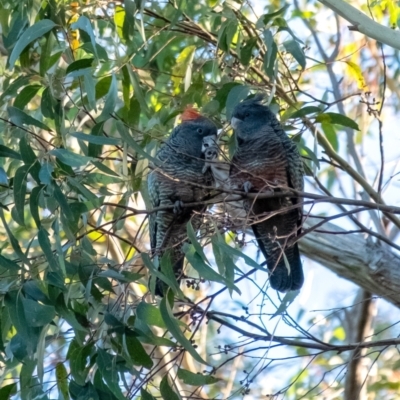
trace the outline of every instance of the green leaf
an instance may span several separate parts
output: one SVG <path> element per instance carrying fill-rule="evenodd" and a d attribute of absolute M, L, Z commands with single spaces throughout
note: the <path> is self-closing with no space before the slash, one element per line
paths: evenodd
<path fill-rule="evenodd" d="M 95 57 L 98 58 L 97 47 L 96 40 L 95 42 L 95 37 L 91 24 L 90 20 L 85 16 L 80 16 L 77 22 L 71 24 L 71 29 L 75 29 L 73 30 L 79 29 L 84 31 L 89 35 Z"/>
<path fill-rule="evenodd" d="M 101 136 L 98 136 L 90 135 L 78 132 L 74 132 L 76 133 L 70 133 L 70 135 L 80 140 L 86 141 L 86 142 L 98 145 L 119 145 L 121 144 L 121 140 L 117 138 L 113 138 Z"/>
<path fill-rule="evenodd" d="M 134 139 L 131 135 L 129 131 L 124 124 L 120 121 L 116 121 L 116 126 L 119 133 L 123 141 L 124 141 L 136 151 L 137 153 L 153 162 L 154 164 L 158 166 L 162 166 L 162 162 L 159 160 L 153 157 L 148 153 L 140 147 L 140 146 Z"/>
<path fill-rule="evenodd" d="M 97 253 L 93 247 L 92 243 L 90 241 L 87 237 L 88 236 L 84 236 L 80 241 L 82 249 L 87 253 L 92 256 L 96 256 L 97 254 Z M 79 215 L 81 214 L 80 212 Z M 103 271 L 106 272 L 108 271 Z M 123 277 L 122 274 L 121 276 Z"/>
<path fill-rule="evenodd" d="M 263 25 L 267 25 L 270 21 L 279 16 L 283 14 L 290 5 L 288 4 L 286 4 L 280 9 L 271 13 L 269 13 L 262 15 L 259 19 L 256 24 L 257 28 L 262 28 Z M 262 22 L 262 24 L 259 23 Z"/>
<path fill-rule="evenodd" d="M 325 135 L 330 143 L 332 147 L 336 152 L 339 148 L 339 144 L 336 131 L 334 125 L 330 123 L 325 122 L 321 122 L 321 127 Z"/>
<path fill-rule="evenodd" d="M 318 115 L 316 118 L 316 122 L 322 122 L 335 124 L 343 126 L 348 127 L 355 130 L 360 130 L 357 123 L 351 119 L 344 115 L 336 113 L 325 113 Z"/>
<path fill-rule="evenodd" d="M 143 388 L 141 388 L 141 400 L 156 400 L 156 398 L 149 393 Z"/>
<path fill-rule="evenodd" d="M 104 96 L 108 93 L 110 86 L 111 86 L 112 78 L 111 76 L 106 76 L 98 81 L 95 88 L 95 95 L 97 100 Z"/>
<path fill-rule="evenodd" d="M 41 248 L 50 266 L 55 262 L 55 258 L 52 250 L 51 245 L 49 238 L 49 234 L 45 229 L 41 228 L 38 233 L 38 241 Z"/>
<path fill-rule="evenodd" d="M 16 222 L 24 227 L 25 224 L 24 215 L 25 199 L 26 193 L 28 168 L 25 164 L 17 169 L 14 179 L 14 198 L 16 214 L 17 219 Z"/>
<path fill-rule="evenodd" d="M 145 275 L 128 271 L 123 271 L 120 273 L 124 276 L 125 282 L 135 282 L 139 280 L 145 276 Z"/>
<path fill-rule="evenodd" d="M 305 152 L 311 160 L 315 165 L 318 168 L 320 168 L 320 166 L 318 158 L 314 152 L 309 148 L 301 143 L 299 143 L 299 147 L 300 149 L 305 151 Z"/>
<path fill-rule="evenodd" d="M 202 259 L 204 263 L 208 264 L 208 262 L 207 258 L 204 253 L 203 249 L 199 242 L 197 240 L 196 234 L 192 225 L 191 221 L 190 220 L 187 224 L 187 233 L 188 237 L 196 252 Z"/>
<path fill-rule="evenodd" d="M 322 110 L 318 107 L 314 106 L 306 106 L 302 108 L 294 112 L 294 113 L 287 117 L 287 119 L 290 118 L 300 118 L 305 116 L 306 115 L 314 113 L 320 113 L 321 111 Z"/>
<path fill-rule="evenodd" d="M 70 370 L 73 377 L 78 384 L 83 385 L 85 384 L 86 377 L 89 371 L 86 368 L 86 361 L 92 352 L 93 344 L 91 343 L 85 346 L 79 344 L 76 338 L 71 341 L 68 349 L 67 358 L 69 361 Z"/>
<path fill-rule="evenodd" d="M 64 137 L 66 129 L 65 126 L 65 112 L 63 103 L 60 101 L 56 101 L 54 105 L 54 122 L 56 131 L 59 136 Z"/>
<path fill-rule="evenodd" d="M 10 158 L 18 160 L 22 160 L 22 158 L 20 154 L 13 150 L 5 146 L 0 144 L 0 157 Z"/>
<path fill-rule="evenodd" d="M 125 396 L 123 395 L 120 387 L 119 386 L 119 381 L 118 372 L 116 368 L 115 357 L 111 355 L 106 351 L 98 347 L 97 352 L 97 357 L 96 361 L 100 372 L 107 385 L 109 389 L 118 399 L 122 400 L 126 400 Z"/>
<path fill-rule="evenodd" d="M 91 161 L 92 164 L 97 168 L 103 172 L 110 175 L 117 177 L 119 177 L 119 176 L 115 171 L 111 170 L 111 169 L 100 162 L 96 161 Z"/>
<path fill-rule="evenodd" d="M 278 52 L 277 46 L 275 42 L 272 34 L 270 30 L 269 29 L 265 31 L 264 32 L 263 36 L 264 40 L 264 44 L 265 43 L 267 47 L 267 51 L 264 58 L 263 66 L 266 73 L 269 78 L 272 79 L 274 78 L 275 71 L 275 63 Z"/>
<path fill-rule="evenodd" d="M 215 271 L 208 265 L 207 265 L 197 253 L 193 245 L 189 245 L 188 243 L 184 243 L 183 249 L 185 256 L 194 269 L 199 273 L 199 275 L 207 280 L 213 281 L 225 284 L 227 284 L 226 279 Z"/>
<path fill-rule="evenodd" d="M 37 381 L 33 379 L 33 375 L 34 371 L 37 366 L 37 361 L 32 358 L 26 358 L 22 364 L 20 375 L 20 382 L 19 382 L 21 390 L 21 395 L 20 393 L 21 400 L 29 400 L 36 397 L 33 392 L 33 390 L 37 385 Z M 37 396 L 40 397 L 42 396 Z"/>
<path fill-rule="evenodd" d="M 240 86 L 234 86 L 230 91 L 227 97 L 226 104 L 226 117 L 228 121 L 230 121 L 233 111 L 234 107 L 247 97 L 249 93 L 250 89 L 248 86 L 238 85 Z"/>
<path fill-rule="evenodd" d="M 20 37 L 14 47 L 10 55 L 9 62 L 9 69 L 12 70 L 16 61 L 20 55 L 28 45 L 54 28 L 56 25 L 54 22 L 48 19 L 43 19 L 27 29 Z"/>
<path fill-rule="evenodd" d="M 67 323 L 73 327 L 75 331 L 86 333 L 87 333 L 87 329 L 82 326 L 78 321 L 73 311 L 66 306 L 63 294 L 60 294 L 57 298 L 55 306 L 57 314 L 59 314 L 62 318 L 66 320 Z"/>
<path fill-rule="evenodd" d="M 240 49 L 240 59 L 241 63 L 245 66 L 249 65 L 252 55 L 253 49 L 257 46 L 257 42 L 258 38 L 256 37 L 252 37 L 247 41 L 246 41 L 244 46 Z"/>
<path fill-rule="evenodd" d="M 218 37 L 217 46 L 222 50 L 226 52 L 228 50 L 226 44 L 226 29 L 228 22 L 228 20 L 227 20 L 222 23 L 218 30 Z"/>
<path fill-rule="evenodd" d="M 30 175 L 34 178 L 37 183 L 40 184 L 39 174 L 40 168 L 40 164 L 37 157 L 30 144 L 24 135 L 20 140 L 20 152 L 25 165 L 29 167 L 29 171 Z"/>
<path fill-rule="evenodd" d="M 94 59 L 95 58 L 85 58 L 73 62 L 67 67 L 66 74 L 67 75 L 72 72 L 78 70 L 90 68 L 92 66 Z"/>
<path fill-rule="evenodd" d="M 91 174 L 87 174 L 85 178 L 84 183 L 90 185 L 101 184 L 99 185 L 105 186 L 110 185 L 114 183 L 119 183 L 124 181 L 122 179 L 98 173 L 89 173 Z"/>
<path fill-rule="evenodd" d="M 164 400 L 181 400 L 181 397 L 179 396 L 173 391 L 168 382 L 168 375 L 165 375 L 161 381 L 160 386 L 160 391 L 161 395 Z"/>
<path fill-rule="evenodd" d="M 17 385 L 16 383 L 12 383 L 2 387 L 0 390 L 0 399 L 5 400 L 11 400 L 11 397 L 15 395 L 17 392 Z"/>
<path fill-rule="evenodd" d="M 87 95 L 88 109 L 92 110 L 92 109 L 96 110 L 96 106 L 95 87 L 95 80 L 92 75 L 91 70 L 87 69 L 86 68 L 84 75 L 83 74 L 84 84 L 84 89 Z"/>
<path fill-rule="evenodd" d="M 227 98 L 231 90 L 236 86 L 241 86 L 240 83 L 236 82 L 229 82 L 225 84 L 217 91 L 215 98 L 219 103 L 219 110 L 222 111 L 226 106 L 226 104 Z"/>
<path fill-rule="evenodd" d="M 51 184 L 53 177 L 52 179 L 52 174 L 54 171 L 54 166 L 48 162 L 46 160 L 42 165 L 39 172 L 39 178 L 41 183 L 45 185 L 47 185 Z"/>
<path fill-rule="evenodd" d="M 28 326 L 36 327 L 40 327 L 50 323 L 54 319 L 55 315 L 55 310 L 54 306 L 47 305 L 43 305 L 33 300 L 23 298 L 23 304 L 24 309 L 25 313 L 25 316 Z"/>
<path fill-rule="evenodd" d="M 97 144 L 89 142 L 87 155 L 91 157 L 99 157 L 102 153 L 103 149 L 103 145 L 101 144 Z M 90 137 L 101 138 L 105 136 L 103 136 L 104 132 L 104 123 L 106 122 L 102 122 L 98 123 L 92 128 Z"/>
<path fill-rule="evenodd" d="M 27 114 L 23 111 L 15 107 L 10 107 L 7 108 L 7 109 L 10 119 L 11 122 L 17 126 L 21 127 L 25 124 L 26 125 L 32 125 L 37 127 L 51 132 L 51 130 L 48 126 Z"/>
<path fill-rule="evenodd" d="M 115 76 L 113 73 L 111 83 L 106 99 L 101 115 L 97 118 L 97 122 L 101 122 L 106 120 L 110 118 L 114 112 L 114 111 L 116 107 L 117 97 L 117 80 Z"/>
<path fill-rule="evenodd" d="M 96 46 L 95 46 L 97 54 L 99 59 L 104 61 L 108 61 L 109 59 L 107 52 L 107 48 L 105 47 L 103 47 L 96 43 Z M 93 47 L 92 43 L 86 42 L 79 48 L 90 54 L 95 54 L 95 51 Z"/>
<path fill-rule="evenodd" d="M 3 210 L 0 207 L 0 218 L 7 233 L 10 242 L 12 247 L 16 254 L 26 265 L 30 266 L 30 262 L 26 255 L 22 252 L 21 247 L 9 228 L 9 227 L 5 218 Z"/>
<path fill-rule="evenodd" d="M 44 77 L 46 73 L 51 67 L 53 65 L 52 62 L 53 61 L 51 55 L 52 51 L 56 45 L 56 40 L 55 35 L 50 32 L 50 33 L 46 35 L 46 39 L 45 43 L 41 45 L 41 54 L 39 64 L 39 68 L 40 74 L 43 78 Z"/>
<path fill-rule="evenodd" d="M 176 281 L 172 279 L 168 276 L 163 273 L 162 273 L 155 267 L 148 254 L 144 253 L 140 253 L 145 266 L 148 268 L 152 276 L 156 277 L 167 284 L 178 296 L 182 298 L 184 297 L 182 292 L 179 287 Z"/>
<path fill-rule="evenodd" d="M 285 48 L 294 58 L 299 64 L 301 66 L 302 70 L 304 70 L 306 65 L 306 60 L 304 52 L 297 41 L 293 39 L 286 41 L 282 44 Z"/>
<path fill-rule="evenodd" d="M 54 117 L 54 106 L 56 101 L 53 97 L 51 91 L 52 90 L 48 87 L 46 88 L 45 88 L 42 94 L 41 105 L 41 110 L 43 117 L 53 119 Z"/>
<path fill-rule="evenodd" d="M 248 266 L 268 272 L 268 270 L 262 267 L 255 261 L 251 258 L 239 250 L 235 248 L 230 246 L 224 241 L 222 237 L 218 238 L 213 238 L 213 243 L 218 246 L 221 250 L 222 252 L 226 252 L 229 255 L 236 257 L 243 258 L 243 259 Z"/>
<path fill-rule="evenodd" d="M 16 272 L 17 271 L 21 268 L 17 263 L 1 255 L 0 256 L 0 266 L 7 269 L 8 270 Z"/>
<path fill-rule="evenodd" d="M 34 187 L 32 190 L 29 200 L 30 202 L 30 210 L 32 217 L 34 220 L 38 229 L 40 229 L 41 225 L 40 217 L 39 212 L 39 200 L 41 193 L 43 187 Z"/>
<path fill-rule="evenodd" d="M 33 79 L 34 75 L 30 74 L 26 74 L 28 75 L 17 77 L 0 95 L 0 104 L 3 104 L 5 99 L 11 98 L 15 98 L 19 89 L 29 84 Z"/>
<path fill-rule="evenodd" d="M 209 375 L 205 375 L 198 373 L 194 373 L 185 369 L 180 368 L 179 367 L 177 376 L 180 379 L 186 384 L 196 386 L 201 386 L 211 384 L 213 384 L 219 381 L 220 379 L 214 377 Z"/>
<path fill-rule="evenodd" d="M 119 281 L 123 283 L 127 282 L 125 276 L 122 274 L 112 269 L 106 269 L 108 270 L 101 271 L 97 276 L 101 277 L 105 277 L 113 279 Z"/>
<path fill-rule="evenodd" d="M 23 301 L 24 297 L 20 291 L 14 291 L 6 293 L 5 298 L 5 304 L 9 311 L 11 321 L 18 333 L 21 337 L 25 344 L 29 344 L 31 341 L 31 332 L 28 326 L 24 310 Z"/>
<path fill-rule="evenodd" d="M 153 365 L 153 361 L 146 352 L 139 340 L 135 336 L 125 335 L 126 343 L 128 352 L 133 364 L 142 366 L 148 369 L 151 369 Z"/>
<path fill-rule="evenodd" d="M 138 335 L 137 338 L 143 343 L 150 344 L 158 346 L 164 346 L 174 348 L 176 348 L 176 343 L 170 340 L 163 337 L 159 337 L 155 335 L 149 327 L 149 326 L 145 324 L 141 319 L 135 318 L 134 325 L 135 331 Z"/>
<path fill-rule="evenodd" d="M 123 227 L 125 223 L 125 218 L 122 218 L 123 216 L 126 212 L 126 208 L 129 201 L 130 193 L 126 191 L 119 201 L 118 204 L 119 207 L 115 207 L 112 219 L 116 222 L 113 227 L 113 231 L 115 232 L 123 228 Z"/>
<path fill-rule="evenodd" d="M 37 157 L 30 145 L 25 136 L 23 136 L 20 140 L 20 151 L 22 158 L 22 159 L 27 166 L 31 166 L 32 165 L 37 161 Z"/>
<path fill-rule="evenodd" d="M 136 316 L 144 322 L 149 325 L 152 325 L 157 326 L 161 328 L 166 328 L 166 326 L 163 320 L 159 309 L 156 307 L 143 301 L 138 305 L 138 306 L 136 310 Z"/>
<path fill-rule="evenodd" d="M 63 163 L 72 167 L 80 167 L 85 165 L 90 161 L 92 161 L 92 158 L 90 157 L 83 156 L 79 154 L 74 153 L 68 150 L 60 148 L 61 149 L 54 149 L 50 151 L 49 150 L 49 154 L 54 156 L 59 159 Z"/>
<path fill-rule="evenodd" d="M 14 101 L 13 106 L 22 110 L 32 99 L 42 87 L 41 85 L 30 85 L 28 86 L 27 86 L 23 89 L 21 91 L 17 96 Z"/>
<path fill-rule="evenodd" d="M 146 102 L 142 87 L 141 87 L 140 83 L 140 79 L 138 75 L 134 69 L 132 68 L 128 68 L 128 72 L 134 89 L 135 98 L 136 98 L 140 105 L 141 110 L 143 111 L 146 116 L 150 117 L 150 112 Z"/>
<path fill-rule="evenodd" d="M 54 198 L 58 203 L 60 206 L 62 211 L 66 218 L 70 220 L 74 220 L 74 215 L 71 210 L 67 199 L 61 190 L 59 186 L 54 183 L 52 185 Z"/>
<path fill-rule="evenodd" d="M 77 189 L 78 192 L 84 197 L 95 207 L 99 207 L 103 204 L 104 198 L 100 197 L 100 198 L 95 195 L 76 179 L 72 178 L 73 177 L 68 177 L 68 182 Z M 86 212 L 88 210 L 86 210 L 82 212 Z"/>
<path fill-rule="evenodd" d="M 303 40 L 302 42 L 294 33 L 290 28 L 287 23 L 285 19 L 281 17 L 279 17 L 275 19 L 273 23 L 273 26 L 277 26 L 279 27 L 277 31 L 278 32 L 285 31 L 289 33 L 296 41 L 303 44 Z"/>
<path fill-rule="evenodd" d="M 59 399 L 67 400 L 69 399 L 68 380 L 68 373 L 66 368 L 62 362 L 58 362 L 56 366 L 56 370 L 55 374 L 56 378 L 57 386 L 59 393 Z"/>
<path fill-rule="evenodd" d="M 195 360 L 202 364 L 208 365 L 195 350 L 191 343 L 184 335 L 180 329 L 178 324 L 174 316 L 170 305 L 167 299 L 168 295 L 162 298 L 160 305 L 160 311 L 165 324 L 168 330 L 172 335 L 192 356 Z"/>

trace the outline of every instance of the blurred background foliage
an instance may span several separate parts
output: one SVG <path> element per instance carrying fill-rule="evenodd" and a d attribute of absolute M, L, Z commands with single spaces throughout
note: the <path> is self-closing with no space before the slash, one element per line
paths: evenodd
<path fill-rule="evenodd" d="M 195 264 L 188 275 L 194 277 L 183 291 L 190 299 L 175 301 L 173 294 L 160 301 L 147 292 L 148 268 L 153 268 L 149 253 L 145 183 L 149 164 L 163 140 L 179 120 L 179 115 L 186 106 L 194 104 L 221 128 L 221 148 L 228 158 L 235 147 L 228 121 L 234 106 L 253 92 L 263 92 L 302 153 L 308 170 L 307 191 L 325 190 L 347 198 L 362 198 L 360 191 L 380 197 L 378 140 L 372 157 L 365 157 L 378 134 L 377 121 L 395 115 L 399 107 L 399 51 L 382 47 L 374 41 L 348 31 L 345 24 L 314 0 L 256 2 L 219 0 L 124 1 L 2 0 L 0 4 L 0 238 L 0 331 L 0 399 L 144 399 L 261 399 L 342 399 L 350 357 L 349 352 L 265 341 L 256 334 L 274 334 L 279 323 L 285 327 L 281 336 L 306 338 L 334 345 L 352 343 L 357 305 L 337 309 L 328 299 L 313 305 L 314 309 L 330 308 L 311 318 L 300 303 L 293 317 L 287 309 L 296 294 L 281 299 L 267 291 L 267 275 L 260 271 L 255 247 L 248 258 L 239 251 L 241 235 L 234 232 L 214 237 L 201 256 L 212 261 Z M 399 390 L 400 365 L 396 348 L 387 346 L 370 349 L 361 355 L 367 372 L 362 391 L 363 399 L 395 399 Z M 397 29 L 399 8 L 396 0 L 351 2 L 384 25 Z M 387 313 L 373 322 L 374 340 L 397 336 L 393 319 Z M 394 242 L 399 230 L 395 223 L 381 217 L 372 231 L 387 234 Z M 396 188 L 396 163 L 382 177 L 390 195 Z M 235 289 L 233 278 L 243 294 L 229 297 L 223 288 Z M 367 226 L 376 223 L 369 213 L 358 218 Z M 316 208 L 323 216 L 331 213 L 331 207 Z M 214 267 L 213 257 L 222 260 L 223 268 Z M 217 272 L 210 276 L 209 265 Z M 241 261 L 243 269 L 233 269 Z"/>

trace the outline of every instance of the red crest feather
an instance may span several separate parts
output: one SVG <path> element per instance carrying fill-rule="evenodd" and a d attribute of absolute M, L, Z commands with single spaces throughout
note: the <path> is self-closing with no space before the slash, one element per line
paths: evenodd
<path fill-rule="evenodd" d="M 194 120 L 198 119 L 201 116 L 198 111 L 195 110 L 192 106 L 188 106 L 181 115 L 181 118 L 182 122 Z"/>

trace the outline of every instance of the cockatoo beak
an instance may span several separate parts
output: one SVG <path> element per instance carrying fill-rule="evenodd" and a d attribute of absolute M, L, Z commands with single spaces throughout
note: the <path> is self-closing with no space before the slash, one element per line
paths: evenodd
<path fill-rule="evenodd" d="M 238 125 L 241 120 L 235 117 L 232 117 L 231 122 L 231 126 L 235 129 L 237 129 Z"/>

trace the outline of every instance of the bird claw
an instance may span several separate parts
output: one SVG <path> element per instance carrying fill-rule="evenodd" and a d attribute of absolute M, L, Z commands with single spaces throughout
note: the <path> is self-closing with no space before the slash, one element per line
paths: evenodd
<path fill-rule="evenodd" d="M 217 158 L 218 156 L 218 152 L 216 148 L 208 148 L 204 153 L 205 159 L 208 160 L 213 160 Z"/>
<path fill-rule="evenodd" d="M 247 182 L 244 182 L 243 186 L 243 190 L 247 193 L 249 193 L 253 186 L 250 181 L 245 181 Z"/>
<path fill-rule="evenodd" d="M 180 214 L 183 210 L 184 203 L 180 200 L 176 200 L 178 201 L 175 201 L 173 208 L 173 213 L 176 214 Z"/>

